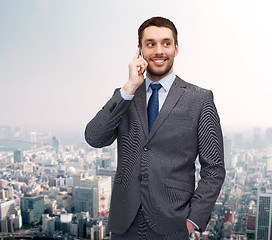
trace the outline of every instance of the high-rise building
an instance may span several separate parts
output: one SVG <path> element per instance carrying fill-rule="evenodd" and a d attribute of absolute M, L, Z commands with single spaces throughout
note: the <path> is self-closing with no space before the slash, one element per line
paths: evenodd
<path fill-rule="evenodd" d="M 70 225 L 72 221 L 72 214 L 66 213 L 65 214 L 61 214 L 60 219 L 61 226 L 61 230 L 63 234 L 68 233 L 69 235 L 70 231 Z"/>
<path fill-rule="evenodd" d="M 16 209 L 15 209 L 16 207 L 15 200 L 0 200 L 0 220 L 5 219 L 6 217 L 16 213 Z"/>
<path fill-rule="evenodd" d="M 53 150 L 57 153 L 59 152 L 59 139 L 57 139 L 54 135 L 52 139 Z"/>
<path fill-rule="evenodd" d="M 85 212 L 89 212 L 92 218 L 93 217 L 95 216 L 95 212 L 97 212 L 97 209 L 94 209 L 94 203 L 97 202 L 97 188 L 85 187 L 75 187 L 73 190 L 75 213 Z"/>
<path fill-rule="evenodd" d="M 256 215 L 249 214 L 247 218 L 247 229 L 246 227 L 247 236 L 251 238 L 248 239 L 254 239 L 256 226 Z"/>
<path fill-rule="evenodd" d="M 36 132 L 30 132 L 30 136 L 31 140 L 30 138 L 32 144 L 31 148 L 34 149 L 38 146 L 37 145 L 36 142 L 37 144 Z"/>
<path fill-rule="evenodd" d="M 242 148 L 244 145 L 243 134 L 241 133 L 234 133 L 233 138 L 233 144 L 235 148 Z"/>
<path fill-rule="evenodd" d="M 91 231 L 91 239 L 99 240 L 103 240 L 105 236 L 106 230 L 105 232 L 105 227 L 102 222 L 103 221 L 98 221 L 97 224 L 92 226 Z"/>
<path fill-rule="evenodd" d="M 268 155 L 267 157 L 266 155 L 266 171 L 268 172 L 272 172 L 272 155 Z"/>
<path fill-rule="evenodd" d="M 6 217 L 5 219 L 1 219 L 0 222 L 0 232 L 9 232 L 8 227 L 8 220 Z"/>
<path fill-rule="evenodd" d="M 71 223 L 70 224 L 70 235 L 74 236 L 78 236 L 78 231 L 79 225 L 77 221 L 73 219 Z"/>
<path fill-rule="evenodd" d="M 25 196 L 21 198 L 21 211 L 23 222 L 23 224 L 37 223 L 40 222 L 42 215 L 44 211 L 44 196 L 26 195 Z"/>
<path fill-rule="evenodd" d="M 105 154 L 102 156 L 104 157 L 98 157 L 96 160 L 96 169 L 99 168 L 109 168 L 111 167 L 112 159 L 108 156 L 104 156 Z"/>
<path fill-rule="evenodd" d="M 255 239 L 258 240 L 272 240 L 271 222 L 272 214 L 272 194 L 271 192 L 263 193 L 259 192 L 258 194 L 257 205 L 257 210 L 256 229 L 256 235 Z"/>
<path fill-rule="evenodd" d="M 8 198 L 8 191 L 5 189 L 1 189 L 0 192 L 0 199 L 3 199 Z"/>
<path fill-rule="evenodd" d="M 83 213 L 80 217 L 79 215 L 77 216 L 78 222 L 78 236 L 84 238 L 86 238 L 86 225 L 89 219 L 89 215 L 87 216 L 84 214 Z"/>
<path fill-rule="evenodd" d="M 263 145 L 263 143 L 261 137 L 261 128 L 254 128 L 253 131 L 253 137 L 252 142 L 253 148 L 257 149 L 261 149 Z"/>
<path fill-rule="evenodd" d="M 232 160 L 231 153 L 231 140 L 226 137 L 224 137 L 224 157 L 225 165 L 227 169 L 230 169 L 235 167 Z"/>
<path fill-rule="evenodd" d="M 267 144 L 271 144 L 272 142 L 272 128 L 267 128 L 266 130 L 265 139 Z"/>
<path fill-rule="evenodd" d="M 73 187 L 75 187 L 80 186 L 81 176 L 81 174 L 73 174 Z"/>
<path fill-rule="evenodd" d="M 111 186 L 113 189 L 114 180 L 116 173 L 116 169 L 110 168 L 97 168 L 96 171 L 96 175 L 99 176 L 107 176 L 111 177 L 112 186 Z"/>
<path fill-rule="evenodd" d="M 18 149 L 14 151 L 14 163 L 19 163 L 23 162 L 23 153 L 22 149 Z"/>
<path fill-rule="evenodd" d="M 49 214 L 42 214 L 42 231 L 52 235 L 55 231 L 55 219 L 58 217 L 50 217 Z"/>
<path fill-rule="evenodd" d="M 22 221 L 21 212 L 19 208 L 18 207 L 14 207 L 16 208 L 11 211 L 8 211 L 2 219 L 0 219 L 0 232 L 13 232 L 20 229 L 22 226 Z M 9 205 L 12 206 L 13 209 L 13 205 Z M 13 199 L 12 201 L 14 201 Z"/>
<path fill-rule="evenodd" d="M 0 189 L 8 187 L 7 186 L 7 180 L 3 179 L 0 179 Z"/>
<path fill-rule="evenodd" d="M 116 148 L 115 144 L 113 144 L 111 152 L 111 154 L 112 158 L 111 156 L 112 161 L 111 166 L 115 168 L 117 167 L 117 154 L 118 156 L 117 151 L 117 146 Z"/>
<path fill-rule="evenodd" d="M 91 217 L 94 217 L 98 215 L 106 215 L 108 212 L 110 203 L 111 191 L 111 177 L 103 176 L 93 176 L 88 178 L 81 180 L 79 187 L 75 187 L 73 194 L 74 196 L 75 212 L 79 213 L 82 212 L 89 212 Z"/>

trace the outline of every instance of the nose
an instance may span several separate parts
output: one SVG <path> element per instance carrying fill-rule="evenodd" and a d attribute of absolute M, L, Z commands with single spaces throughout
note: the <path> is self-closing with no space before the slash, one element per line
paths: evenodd
<path fill-rule="evenodd" d="M 163 48 L 161 44 L 157 44 L 156 46 L 155 53 L 159 55 L 162 55 L 163 53 Z"/>

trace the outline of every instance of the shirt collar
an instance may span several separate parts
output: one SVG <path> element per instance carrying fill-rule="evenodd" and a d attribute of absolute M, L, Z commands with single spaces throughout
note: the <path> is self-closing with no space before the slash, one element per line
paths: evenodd
<path fill-rule="evenodd" d="M 159 83 L 161 84 L 163 89 L 164 89 L 164 91 L 168 92 L 174 81 L 176 77 L 175 73 L 173 71 L 171 74 L 163 78 L 154 84 Z M 150 84 L 154 82 L 149 78 L 147 77 L 149 76 L 146 76 L 146 80 L 145 82 L 146 86 L 146 90 L 147 92 L 152 91 L 150 87 Z"/>

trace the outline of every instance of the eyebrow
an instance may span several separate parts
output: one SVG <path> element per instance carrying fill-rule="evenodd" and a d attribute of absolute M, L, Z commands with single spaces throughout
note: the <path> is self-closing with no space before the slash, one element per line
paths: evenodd
<path fill-rule="evenodd" d="M 171 41 L 171 39 L 169 38 L 166 38 L 162 39 L 162 41 Z M 147 39 L 143 42 L 156 41 L 153 39 Z"/>

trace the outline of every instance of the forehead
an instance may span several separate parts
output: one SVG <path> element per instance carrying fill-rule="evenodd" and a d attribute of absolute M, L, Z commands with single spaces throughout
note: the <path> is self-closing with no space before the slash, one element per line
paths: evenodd
<path fill-rule="evenodd" d="M 145 28 L 143 32 L 143 36 L 142 41 L 146 41 L 151 40 L 159 41 L 165 39 L 170 39 L 174 40 L 173 34 L 171 29 L 167 27 L 160 27 L 154 26 L 150 26 L 146 28 Z"/>

